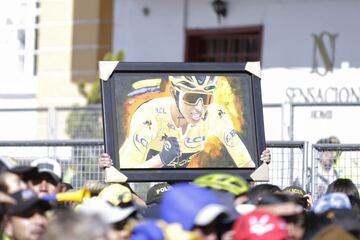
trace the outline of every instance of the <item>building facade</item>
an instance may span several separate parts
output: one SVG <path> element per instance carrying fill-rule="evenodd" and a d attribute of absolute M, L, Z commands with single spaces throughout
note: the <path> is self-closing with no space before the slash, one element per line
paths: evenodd
<path fill-rule="evenodd" d="M 77 86 L 77 82 L 92 82 L 98 79 L 97 65 L 107 52 L 111 52 L 112 46 L 113 0 L 75 0 L 71 1 L 57 0 L 16 0 L 10 1 L 0 0 L 0 48 L 1 52 L 0 61 L 2 68 L 0 95 L 0 104 L 2 123 L 0 127 L 2 133 L 2 139 L 33 139 L 56 138 L 68 138 L 62 128 L 57 135 L 54 129 L 57 125 L 65 124 L 67 114 L 60 117 L 60 123 L 55 121 L 54 107 L 70 107 L 76 105 L 80 106 L 86 103 L 85 99 L 80 93 Z"/>
<path fill-rule="evenodd" d="M 358 104 L 360 100 L 360 65 L 359 48 L 356 43 L 360 41 L 360 32 L 355 30 L 356 23 L 360 21 L 360 2 L 355 0 L 338 1 L 334 0 L 303 1 L 289 0 L 226 0 L 226 16 L 219 17 L 215 12 L 211 0 L 187 0 L 177 1 L 155 0 L 114 0 L 113 51 L 124 49 L 127 61 L 141 61 L 145 62 L 164 61 L 261 61 L 262 69 L 262 95 L 264 106 L 265 129 L 267 140 L 306 140 L 314 143 L 320 138 L 332 135 L 338 136 L 341 142 L 360 142 L 360 137 L 354 135 L 348 128 L 360 120 L 360 115 L 353 114 L 357 106 L 327 107 L 321 106 L 293 108 L 293 104 Z M 278 104 L 282 107 L 265 107 Z"/>
<path fill-rule="evenodd" d="M 356 24 L 360 19 L 360 2 L 356 0 L 319 0 L 315 1 L 277 0 L 226 0 L 226 11 L 216 15 L 212 0 L 78 0 L 20 0 L 8 1 L 2 0 L 0 11 L 0 40 L 2 75 L 0 79 L 0 108 L 29 108 L 85 105 L 85 100 L 78 91 L 76 83 L 80 81 L 90 82 L 97 79 L 98 62 L 109 51 L 125 50 L 125 61 L 138 62 L 229 61 L 233 62 L 260 61 L 262 66 L 262 98 L 264 105 L 265 130 L 267 140 L 303 140 L 314 142 L 320 138 L 335 135 L 343 142 L 360 143 L 360 138 L 348 130 L 349 126 L 355 126 L 360 118 L 356 113 L 360 102 L 360 63 L 359 50 L 360 32 L 356 30 Z M 28 114 L 20 119 L 17 115 L 7 118 L 8 123 L 19 126 L 19 135 L 27 135 L 34 139 L 43 134 L 35 129 L 39 122 L 54 122 L 36 114 Z M 1 129 L 6 138 L 17 139 L 5 123 Z M 316 105 L 312 107 L 292 106 L 295 104 Z M 336 104 L 340 106 L 319 106 L 319 104 Z M 25 117 L 29 125 L 21 124 Z"/>

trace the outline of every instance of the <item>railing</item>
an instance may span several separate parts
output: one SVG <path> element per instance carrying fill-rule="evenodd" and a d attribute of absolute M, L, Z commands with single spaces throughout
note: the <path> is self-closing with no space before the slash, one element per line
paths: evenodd
<path fill-rule="evenodd" d="M 291 185 L 297 185 L 301 186 L 308 192 L 312 193 L 315 199 L 321 196 L 326 191 L 328 184 L 339 177 L 352 179 L 356 186 L 360 189 L 360 144 L 315 144 L 311 146 L 310 154 L 308 154 L 308 142 L 280 141 L 279 142 L 271 141 L 267 143 L 267 147 L 270 151 L 272 156 L 270 167 L 270 183 L 277 185 L 281 188 Z M 43 157 L 49 157 L 57 159 L 61 162 L 64 173 L 69 172 L 73 172 L 74 176 L 72 180 L 72 184 L 75 188 L 79 188 L 83 186 L 87 180 L 101 180 L 104 178 L 103 173 L 98 166 L 98 160 L 103 148 L 103 141 L 102 140 L 64 140 L 10 141 L 0 141 L 0 155 L 10 157 L 25 165 L 29 164 L 32 160 Z M 144 197 L 146 188 L 139 183 L 134 184 L 134 190 L 139 189 Z M 324 159 L 327 155 L 328 160 Z"/>
<path fill-rule="evenodd" d="M 16 108 L 0 109 L 0 117 L 1 121 L 0 128 L 0 140 L 15 140 L 20 139 L 24 140 L 37 139 L 43 140 L 66 139 L 102 139 L 102 125 L 101 106 L 97 105 L 93 106 L 79 107 L 67 107 L 45 108 Z"/>
<path fill-rule="evenodd" d="M 22 165 L 29 165 L 32 160 L 45 157 L 56 159 L 61 163 L 63 172 L 65 174 L 73 174 L 72 182 L 71 183 L 74 188 L 79 188 L 83 186 L 87 180 L 103 180 L 103 173 L 98 166 L 98 160 L 103 148 L 103 140 L 67 140 L 61 141 L 53 140 L 51 141 L 0 141 L 0 151 L 1 155 L 5 155 L 12 158 Z"/>
<path fill-rule="evenodd" d="M 7 108 L 0 109 L 0 117 L 1 121 L 0 128 L 0 140 L 31 139 L 39 139 L 43 140 L 54 139 L 98 139 L 102 138 L 102 130 L 101 105 L 92 105 L 94 106 L 76 107 L 29 108 Z M 302 113 L 302 108 L 334 111 L 337 115 L 342 116 L 341 120 L 345 121 L 352 124 L 357 119 L 353 117 L 354 111 L 359 111 L 360 103 L 290 103 L 282 104 L 278 103 L 268 104 L 263 103 L 264 120 L 266 135 L 271 137 L 271 139 L 288 139 L 291 140 L 300 138 L 295 138 L 302 130 L 304 119 L 296 116 Z M 337 132 L 346 132 L 347 137 L 353 133 L 345 126 L 336 125 Z M 339 109 L 344 110 L 345 108 L 348 115 L 344 115 Z M 308 139 L 300 139 L 301 140 L 311 141 Z M 306 119 L 307 122 L 312 119 Z M 10 128 L 8 126 L 17 126 Z"/>
<path fill-rule="evenodd" d="M 269 175 L 270 180 L 269 183 L 279 186 L 280 188 L 284 188 L 291 185 L 295 185 L 303 187 L 305 190 L 306 186 L 306 174 L 305 174 L 307 167 L 307 142 L 303 142 L 299 141 L 297 142 L 275 141 L 271 141 L 266 143 L 267 148 L 270 150 L 272 158 L 271 163 L 269 166 L 270 170 Z"/>
<path fill-rule="evenodd" d="M 338 178 L 348 178 L 352 180 L 359 190 L 360 188 L 360 144 L 312 144 L 311 171 L 311 183 L 313 191 L 313 196 L 315 199 L 320 197 L 326 192 L 328 185 L 333 181 Z"/>
<path fill-rule="evenodd" d="M 37 141 L 0 141 L 0 151 L 1 155 L 9 156 L 21 164 L 28 165 L 33 160 L 44 157 L 49 157 L 59 160 L 62 165 L 63 173 L 73 172 L 74 176 L 71 183 L 74 188 L 80 188 L 89 180 L 100 180 L 104 179 L 103 173 L 98 166 L 98 160 L 103 148 L 103 140 L 51 140 L 43 141 L 39 140 Z M 306 143 L 302 142 L 268 142 L 266 146 L 270 149 L 272 156 L 272 161 L 270 165 L 270 183 L 278 185 L 282 188 L 294 184 L 302 186 L 306 186 L 304 174 L 306 150 Z M 134 189 L 140 191 L 140 196 L 146 196 L 146 183 L 136 183 L 132 184 Z"/>

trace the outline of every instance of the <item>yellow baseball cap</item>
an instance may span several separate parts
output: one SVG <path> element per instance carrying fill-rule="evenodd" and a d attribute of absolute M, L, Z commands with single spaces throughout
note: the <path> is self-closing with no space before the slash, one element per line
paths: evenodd
<path fill-rule="evenodd" d="M 98 197 L 99 197 L 109 202 L 114 206 L 118 206 L 122 203 L 130 203 L 132 200 L 132 195 L 130 189 L 120 184 L 111 184 L 103 189 L 99 194 Z"/>

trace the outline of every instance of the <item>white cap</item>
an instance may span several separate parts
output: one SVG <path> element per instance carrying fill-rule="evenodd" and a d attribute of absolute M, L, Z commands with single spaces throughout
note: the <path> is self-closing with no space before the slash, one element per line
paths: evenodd
<path fill-rule="evenodd" d="M 76 211 L 88 216 L 92 215 L 96 215 L 100 217 L 104 222 L 110 224 L 122 221 L 124 220 L 137 210 L 136 209 L 135 207 L 130 207 L 122 208 L 113 206 L 105 200 L 99 197 L 94 197 L 92 198 L 84 199 L 83 203 L 82 204 L 77 206 Z"/>
<path fill-rule="evenodd" d="M 31 166 L 33 167 L 37 167 L 39 173 L 45 172 L 50 174 L 57 182 L 61 182 L 62 176 L 62 172 L 60 163 L 54 159 L 48 158 L 39 158 L 41 159 L 37 159 L 31 162 Z"/>
<path fill-rule="evenodd" d="M 224 206 L 220 204 L 208 204 L 199 211 L 196 216 L 194 220 L 194 224 L 198 226 L 205 226 L 209 224 L 219 216 L 219 215 L 224 213 L 225 215 L 227 212 L 227 208 Z"/>

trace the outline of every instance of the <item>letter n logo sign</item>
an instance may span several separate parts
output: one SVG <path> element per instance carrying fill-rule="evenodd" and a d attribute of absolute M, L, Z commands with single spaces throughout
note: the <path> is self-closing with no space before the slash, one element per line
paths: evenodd
<path fill-rule="evenodd" d="M 318 35 L 314 34 L 313 35 L 314 43 L 313 58 L 312 73 L 316 73 L 322 76 L 325 76 L 329 71 L 332 72 L 334 66 L 335 52 L 335 41 L 338 36 L 338 34 L 332 34 L 328 32 L 323 32 Z M 320 67 L 319 64 L 323 64 Z M 323 68 L 325 70 L 319 70 Z"/>

